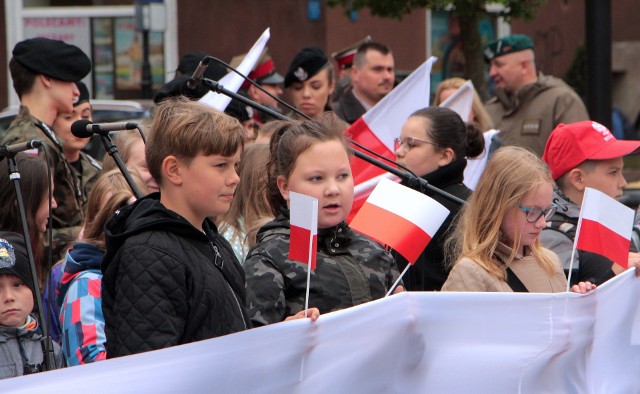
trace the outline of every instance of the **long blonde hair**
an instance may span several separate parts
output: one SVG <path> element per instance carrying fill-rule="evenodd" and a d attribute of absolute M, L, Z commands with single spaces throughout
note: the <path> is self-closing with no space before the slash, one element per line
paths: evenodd
<path fill-rule="evenodd" d="M 470 258 L 491 274 L 502 280 L 506 279 L 505 267 L 493 258 L 501 238 L 500 227 L 508 210 L 512 208 L 515 216 L 518 212 L 517 208 L 527 193 L 546 183 L 554 184 L 549 169 L 543 161 L 532 153 L 520 147 L 510 146 L 498 149 L 488 162 L 484 172 L 474 192 L 459 214 L 457 226 L 454 233 L 447 243 L 449 255 L 459 256 L 458 261 L 462 258 Z M 544 252 L 539 238 L 530 247 L 532 254 L 543 269 L 549 273 L 554 273 L 554 265 Z M 513 239 L 512 253 L 507 262 L 512 261 L 520 247 L 520 238 Z"/>
<path fill-rule="evenodd" d="M 485 109 L 479 96 L 474 88 L 474 94 L 472 106 L 472 110 L 474 114 L 474 121 L 483 132 L 487 131 L 493 128 L 493 122 Z M 462 87 L 466 81 L 461 78 L 454 77 L 443 81 L 438 85 L 435 95 L 434 101 L 434 105 L 439 105 L 444 101 L 441 96 L 443 91 L 449 89 L 458 89 Z M 467 119 L 463 119 L 466 123 Z"/>

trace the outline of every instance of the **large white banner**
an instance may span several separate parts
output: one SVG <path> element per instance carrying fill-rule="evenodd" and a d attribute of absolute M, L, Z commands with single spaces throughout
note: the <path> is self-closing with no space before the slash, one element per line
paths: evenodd
<path fill-rule="evenodd" d="M 67 369 L 0 381 L 0 393 L 68 393 L 74 389 L 96 393 L 172 393 L 195 392 L 244 393 L 379 393 L 383 392 L 478 393 L 640 393 L 640 281 L 631 270 L 586 295 L 568 294 L 446 293 L 405 293 L 339 312 L 324 315 L 315 323 L 300 320 L 278 324 L 203 342 Z"/>

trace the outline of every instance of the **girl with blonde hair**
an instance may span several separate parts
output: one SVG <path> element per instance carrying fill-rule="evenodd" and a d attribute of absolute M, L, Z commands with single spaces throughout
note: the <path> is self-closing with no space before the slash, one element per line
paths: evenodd
<path fill-rule="evenodd" d="M 455 262 L 442 291 L 523 292 L 552 293 L 565 291 L 567 283 L 559 257 L 541 245 L 539 235 L 556 208 L 552 203 L 553 183 L 549 170 L 545 163 L 532 153 L 522 148 L 509 146 L 499 149 L 489 161 L 477 188 L 461 211 L 455 232 L 449 240 L 450 252 L 459 257 Z M 588 282 L 582 282 L 572 287 L 572 291 L 582 293 L 592 290 L 596 287 Z"/>

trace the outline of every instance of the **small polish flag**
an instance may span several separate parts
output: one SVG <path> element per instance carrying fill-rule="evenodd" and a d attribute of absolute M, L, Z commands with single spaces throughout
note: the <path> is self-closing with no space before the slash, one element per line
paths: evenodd
<path fill-rule="evenodd" d="M 238 67 L 235 68 L 241 73 L 245 75 L 249 74 L 257 62 L 270 37 L 270 30 L 268 27 L 254 44 Z M 220 111 L 224 111 L 230 103 L 231 98 L 225 95 L 210 91 L 201 98 L 199 102 L 206 104 Z M 220 85 L 233 92 L 237 92 L 245 80 L 239 75 L 232 71 L 218 81 Z"/>
<path fill-rule="evenodd" d="M 300 193 L 290 192 L 290 238 L 289 259 L 309 264 L 312 271 L 316 268 L 317 234 L 318 214 L 318 199 Z"/>
<path fill-rule="evenodd" d="M 590 188 L 586 188 L 577 229 L 576 244 L 577 249 L 598 254 L 606 257 L 626 269 L 628 265 L 628 258 L 634 218 L 634 211 L 616 200 L 597 190 Z"/>
<path fill-rule="evenodd" d="M 346 135 L 356 142 L 395 162 L 394 139 L 400 136 L 401 128 L 412 113 L 419 109 L 429 107 L 430 91 L 430 75 L 433 64 L 438 58 L 431 57 L 415 70 L 379 102 L 357 120 L 345 131 Z M 351 162 L 356 191 L 359 186 L 387 172 L 355 157 Z M 375 185 L 369 189 L 365 188 L 364 192 L 356 196 L 349 218 L 353 217 L 365 200 Z M 355 146 L 354 149 L 361 150 Z"/>
<path fill-rule="evenodd" d="M 445 207 L 433 199 L 421 193 L 387 179 L 382 178 L 350 224 L 351 228 L 393 248 L 412 264 L 414 263 L 450 213 Z"/>

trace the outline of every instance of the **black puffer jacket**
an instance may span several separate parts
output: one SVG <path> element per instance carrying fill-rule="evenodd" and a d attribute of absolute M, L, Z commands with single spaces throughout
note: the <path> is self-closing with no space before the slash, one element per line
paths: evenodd
<path fill-rule="evenodd" d="M 204 226 L 206 234 L 197 229 L 181 216 L 167 209 L 158 200 L 160 195 L 156 193 L 118 211 L 105 227 L 107 251 L 103 259 L 101 268 L 104 275 L 102 282 L 103 310 L 106 323 L 107 355 L 111 358 L 212 338 L 244 330 L 251 327 L 245 308 L 244 274 L 227 241 L 220 236 L 212 222 L 205 221 Z"/>

